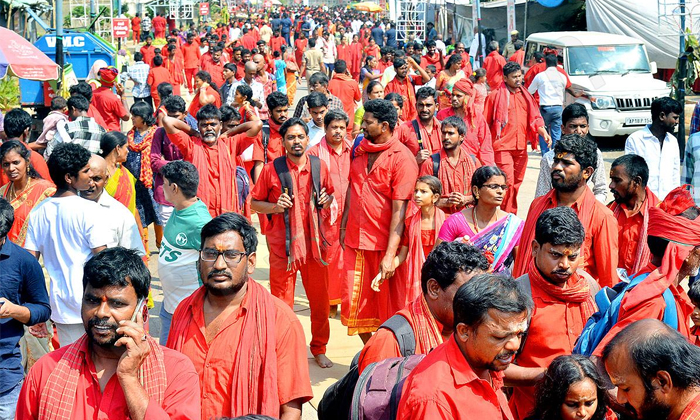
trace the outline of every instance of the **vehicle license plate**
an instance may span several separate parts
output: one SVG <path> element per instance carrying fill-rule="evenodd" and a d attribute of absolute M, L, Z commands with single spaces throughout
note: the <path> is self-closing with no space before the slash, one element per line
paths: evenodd
<path fill-rule="evenodd" d="M 626 126 L 651 124 L 653 120 L 649 117 L 627 117 L 625 120 L 625 124 Z"/>

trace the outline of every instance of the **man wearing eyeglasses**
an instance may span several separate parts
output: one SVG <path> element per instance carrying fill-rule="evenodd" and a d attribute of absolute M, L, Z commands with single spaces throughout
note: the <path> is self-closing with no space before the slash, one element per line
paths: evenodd
<path fill-rule="evenodd" d="M 585 230 L 585 239 L 581 248 L 583 259 L 582 268 L 598 281 L 599 285 L 611 287 L 620 282 L 617 273 L 618 257 L 618 226 L 615 216 L 606 206 L 596 199 L 587 182 L 597 167 L 596 145 L 593 141 L 577 134 L 564 135 L 554 146 L 554 159 L 551 171 L 552 190 L 544 196 L 536 198 L 530 207 L 520 240 L 512 276 L 517 277 L 527 273 L 528 265 L 532 258 L 532 248 L 536 224 L 539 217 L 545 210 L 561 206 L 571 207 L 576 213 Z"/>
<path fill-rule="evenodd" d="M 327 253 L 325 247 L 330 245 L 326 240 L 318 220 L 330 223 L 330 208 L 334 190 L 326 163 L 316 157 L 309 157 L 306 152 L 309 140 L 307 126 L 300 118 L 292 118 L 285 121 L 279 129 L 286 154 L 265 166 L 252 192 L 251 209 L 263 215 L 271 215 L 271 221 L 265 231 L 270 251 L 270 292 L 293 308 L 296 279 L 299 271 L 309 301 L 312 338 L 310 344 L 310 349 L 318 365 L 323 368 L 332 367 L 332 363 L 325 355 L 330 333 L 329 316 L 330 311 L 328 289 Z M 283 186 L 282 175 L 278 169 L 280 164 L 284 165 L 291 180 L 291 190 Z M 314 191 L 312 179 L 317 176 L 320 180 L 318 197 Z M 315 169 L 311 159 L 316 159 L 320 166 Z"/>
<path fill-rule="evenodd" d="M 173 316 L 168 346 L 191 358 L 200 377 L 202 410 L 200 416 L 204 419 L 259 414 L 287 420 L 300 420 L 302 404 L 312 398 L 303 329 L 294 312 L 286 305 L 249 277 L 255 271 L 257 240 L 256 231 L 243 216 L 235 213 L 224 213 L 207 223 L 201 230 L 201 248 L 197 265 L 203 285 L 179 305 Z"/>
<path fill-rule="evenodd" d="M 207 207 L 197 196 L 199 177 L 197 169 L 192 163 L 179 160 L 166 163 L 160 170 L 163 180 L 163 191 L 165 200 L 173 205 L 173 212 L 164 228 L 158 261 L 158 270 L 163 293 L 163 302 L 159 315 L 161 323 L 160 342 L 163 346 L 167 342 L 173 314 L 179 303 L 194 292 L 203 284 L 199 281 L 196 264 L 199 258 L 201 245 L 200 236 L 202 227 L 212 219 Z"/>

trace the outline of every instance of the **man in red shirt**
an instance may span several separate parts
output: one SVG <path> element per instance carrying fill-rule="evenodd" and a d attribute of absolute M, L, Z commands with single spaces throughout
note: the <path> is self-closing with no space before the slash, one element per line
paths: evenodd
<path fill-rule="evenodd" d="M 648 319 L 638 321 L 626 328 L 606 347 L 603 359 L 605 369 L 613 384 L 617 388 L 616 397 L 618 403 L 625 406 L 631 418 L 667 420 L 692 420 L 700 418 L 700 390 L 694 384 L 700 381 L 700 373 L 690 366 L 700 365 L 700 350 L 685 338 L 677 334 L 668 326 L 657 320 Z M 657 383 L 664 385 L 653 385 Z"/>
<path fill-rule="evenodd" d="M 428 175 L 437 176 L 442 185 L 442 195 L 435 204 L 447 214 L 451 214 L 461 210 L 468 204 L 473 202 L 471 183 L 472 177 L 477 168 L 481 166 L 477 159 L 462 146 L 467 129 L 463 120 L 455 116 L 450 116 L 441 123 L 442 147 L 424 161 L 420 167 L 420 176 Z"/>
<path fill-rule="evenodd" d="M 401 116 L 399 116 L 402 121 L 409 121 L 417 118 L 415 89 L 415 85 L 421 85 L 430 81 L 431 77 L 410 57 L 406 57 L 406 59 L 399 58 L 395 58 L 393 64 L 396 74 L 395 78 L 387 84 L 384 91 L 385 95 L 394 92 L 402 96 L 404 103 Z M 418 77 L 408 75 L 409 65 L 417 72 L 423 81 L 419 81 Z"/>
<path fill-rule="evenodd" d="M 306 38 L 305 33 L 302 31 L 298 33 L 296 38 L 294 42 L 294 52 L 297 66 L 298 65 L 299 67 L 302 63 L 302 57 L 308 43 L 308 39 Z"/>
<path fill-rule="evenodd" d="M 436 74 L 440 73 L 444 67 L 444 59 L 442 55 L 442 50 L 436 51 L 436 42 L 433 40 L 429 40 L 424 44 L 427 50 L 425 55 L 421 59 L 421 67 L 425 68 L 429 65 L 434 65 L 436 68 Z"/>
<path fill-rule="evenodd" d="M 143 56 L 143 62 L 149 65 L 152 65 L 153 59 L 156 55 L 155 51 L 156 47 L 152 45 L 153 38 L 149 35 L 146 37 L 145 44 L 140 49 L 140 51 Z"/>
<path fill-rule="evenodd" d="M 513 276 L 521 276 L 527 272 L 532 253 L 532 246 L 537 220 L 545 210 L 560 206 L 570 206 L 577 214 L 587 234 L 582 247 L 583 269 L 593 277 L 602 286 L 612 287 L 620 281 L 617 274 L 618 258 L 618 229 L 616 220 L 611 211 L 597 200 L 586 183 L 595 169 L 597 160 L 596 147 L 593 141 L 575 134 L 564 135 L 555 146 L 555 155 L 551 175 L 553 189 L 547 194 L 534 200 L 530 208 L 523 229 L 513 270 Z"/>
<path fill-rule="evenodd" d="M 279 131 L 280 127 L 288 118 L 288 111 L 289 107 L 288 96 L 278 91 L 276 91 L 267 96 L 266 101 L 269 111 L 270 117 L 267 121 L 267 129 L 264 124 L 262 134 L 255 140 L 252 159 L 254 163 L 252 174 L 252 179 L 253 183 L 257 182 L 264 165 L 273 161 L 277 158 L 285 155 L 285 150 L 282 143 L 282 137 Z M 261 219 L 261 230 L 264 235 L 263 222 Z"/>
<path fill-rule="evenodd" d="M 190 33 L 187 36 L 187 42 L 181 47 L 183 55 L 185 78 L 190 95 L 193 93 L 193 80 L 195 75 L 198 70 L 201 54 L 198 44 L 194 42 L 194 34 Z"/>
<path fill-rule="evenodd" d="M 161 13 L 157 13 L 155 17 L 152 20 L 152 24 L 154 32 L 155 39 L 165 39 L 167 23 L 166 19 L 163 17 Z"/>
<path fill-rule="evenodd" d="M 244 27 L 242 31 L 243 36 L 241 37 L 239 41 L 244 48 L 250 50 L 252 50 L 256 48 L 256 41 L 252 34 L 248 28 Z"/>
<path fill-rule="evenodd" d="M 406 319 L 414 332 L 416 343 L 415 354 L 427 354 L 442 343 L 448 341 L 453 332 L 454 321 L 453 312 L 453 302 L 455 294 L 461 285 L 470 280 L 473 276 L 487 272 L 489 265 L 488 261 L 478 248 L 459 242 L 445 242 L 437 245 L 425 260 L 421 277 L 422 295 L 397 313 Z M 363 348 L 358 359 L 359 374 L 370 364 L 391 358 L 402 357 L 397 339 L 391 330 L 381 327 L 369 340 Z"/>
<path fill-rule="evenodd" d="M 212 82 L 219 89 L 222 87 L 225 81 L 223 74 L 224 63 L 221 59 L 222 54 L 222 50 L 220 46 L 215 46 L 210 49 L 211 56 L 211 60 L 206 62 L 202 65 L 201 69 L 208 72 L 210 74 Z"/>
<path fill-rule="evenodd" d="M 249 277 L 255 271 L 257 240 L 256 231 L 243 216 L 227 212 L 209 222 L 202 228 L 200 254 L 197 266 L 203 285 L 180 304 L 173 315 L 168 345 L 191 359 L 200 377 L 202 391 L 193 393 L 202 404 L 200 415 L 189 417 L 206 419 L 256 414 L 279 418 L 300 420 L 302 403 L 311 400 L 312 393 L 302 327 L 293 311 L 284 303 L 272 295 L 262 286 Z"/>
<path fill-rule="evenodd" d="M 154 109 L 158 109 L 161 102 L 157 87 L 162 83 L 168 83 L 172 84 L 171 74 L 163 65 L 164 61 L 162 56 L 156 56 L 154 59 L 153 66 L 150 70 L 147 80 L 147 84 L 150 86 L 151 91 L 151 95 L 154 101 Z"/>
<path fill-rule="evenodd" d="M 455 329 L 450 339 L 429 353 L 413 370 L 405 380 L 397 414 L 397 420 L 440 419 L 493 419 L 514 420 L 502 389 L 504 372 L 513 360 L 520 346 L 521 338 L 527 330 L 528 318 L 533 306 L 532 299 L 519 288 L 517 282 L 508 276 L 492 274 L 481 274 L 462 285 L 455 294 L 453 306 Z"/>
<path fill-rule="evenodd" d="M 200 405 L 199 380 L 192 362 L 180 353 L 160 345 L 143 330 L 147 311 L 144 302 L 147 298 L 151 279 L 150 273 L 136 252 L 119 247 L 103 250 L 85 263 L 83 281 L 85 285 L 82 301 L 81 315 L 87 333 L 74 343 L 43 356 L 32 368 L 24 381 L 17 406 L 17 419 L 63 419 L 67 418 L 96 419 L 109 412 L 109 419 L 144 418 L 162 420 L 174 418 L 200 418 Z"/>
<path fill-rule="evenodd" d="M 281 47 L 286 44 L 285 38 L 280 35 L 280 31 L 274 31 L 273 36 L 270 40 L 269 44 L 271 52 L 278 51 L 281 53 Z"/>
<path fill-rule="evenodd" d="M 624 268 L 630 276 L 636 274 L 649 263 L 651 256 L 647 242 L 647 227 L 649 219 L 649 208 L 658 206 L 659 200 L 647 186 L 649 171 L 646 161 L 640 156 L 631 154 L 619 157 L 612 164 L 610 172 L 610 186 L 614 199 L 608 206 L 617 220 L 619 233 L 618 237 L 619 253 L 618 268 Z"/>
<path fill-rule="evenodd" d="M 199 132 L 197 133 L 185 122 L 175 118 L 167 117 L 163 118 L 162 122 L 169 139 L 180 151 L 183 155 L 184 160 L 193 163 L 199 170 L 199 183 L 197 195 L 208 207 L 210 214 L 214 217 L 226 212 L 234 212 L 243 213 L 245 209 L 239 201 L 236 179 L 236 169 L 238 158 L 253 142 L 260 131 L 262 124 L 259 120 L 249 121 L 238 126 L 232 131 L 227 132 L 228 137 L 221 137 L 221 116 L 217 107 L 211 104 L 202 107 L 197 114 Z"/>
<path fill-rule="evenodd" d="M 503 71 L 506 62 L 504 58 L 499 52 L 499 45 L 497 41 L 491 41 L 488 46 L 488 54 L 484 61 L 483 66 L 486 71 L 487 83 L 492 91 L 500 88 L 503 81 L 504 72 Z"/>
<path fill-rule="evenodd" d="M 484 111 L 484 115 L 493 135 L 493 146 L 496 165 L 506 173 L 508 190 L 502 206 L 503 211 L 517 214 L 517 197 L 520 186 L 524 178 L 528 160 L 527 149 L 527 141 L 532 145 L 533 150 L 537 149 L 538 135 L 542 136 L 548 145 L 551 145 L 551 138 L 545 127 L 537 105 L 529 92 L 522 85 L 522 70 L 517 63 L 509 62 L 503 68 L 504 83 L 490 93 L 486 100 Z"/>
<path fill-rule="evenodd" d="M 415 95 L 416 99 L 417 119 L 406 121 L 397 129 L 396 136 L 400 142 L 404 144 L 415 156 L 417 164 L 420 165 L 434 153 L 438 152 L 441 149 L 442 141 L 440 129 L 440 122 L 435 118 L 436 102 L 436 90 L 430 87 L 424 86 L 419 89 Z M 404 101 L 404 110 L 407 104 Z"/>
<path fill-rule="evenodd" d="M 508 60 L 514 62 L 518 63 L 519 65 L 523 66 L 525 53 L 523 49 L 524 45 L 523 41 L 521 40 L 517 40 L 514 44 L 515 52 L 514 54 L 510 56 Z"/>
<path fill-rule="evenodd" d="M 245 63 L 242 59 L 242 53 L 244 48 L 242 46 L 238 46 L 233 49 L 233 62 L 236 66 L 235 79 L 240 80 L 245 77 Z"/>
<path fill-rule="evenodd" d="M 581 261 L 579 257 L 585 234 L 583 227 L 576 214 L 570 207 L 553 207 L 542 213 L 537 220 L 535 236 L 526 274 L 517 279 L 523 289 L 530 290 L 534 305 L 526 339 L 514 362 L 505 372 L 506 383 L 514 387 L 510 402 L 510 407 L 516 420 L 521 420 L 529 416 L 535 407 L 535 383 L 541 379 L 552 360 L 558 356 L 572 354 L 576 342 L 590 316 L 598 310 L 593 297 L 600 287 L 584 270 L 577 271 Z"/>
<path fill-rule="evenodd" d="M 82 96 L 86 98 L 90 104 L 90 108 L 88 110 L 87 116 L 95 119 L 98 124 L 103 127 L 106 127 L 104 120 L 99 112 L 95 107 L 93 100 L 93 91 L 91 85 L 84 81 L 81 81 L 76 84 L 70 87 L 69 92 L 71 96 L 76 94 Z"/>
<path fill-rule="evenodd" d="M 121 131 L 120 121 L 129 121 L 130 115 L 124 94 L 124 89 L 122 85 L 115 82 L 119 72 L 113 67 L 106 67 L 98 70 L 98 75 L 101 86 L 93 91 L 93 104 L 105 122 L 105 129 L 108 131 Z M 117 95 L 112 92 L 113 85 L 116 89 Z"/>
<path fill-rule="evenodd" d="M 475 93 L 475 87 L 469 78 L 463 78 L 456 82 L 452 90 L 452 94 L 450 98 L 451 106 L 437 112 L 437 118 L 440 122 L 451 116 L 457 116 L 463 119 L 467 128 L 467 132 L 464 140 L 463 147 L 471 154 L 476 156 L 483 165 L 495 166 L 495 163 L 491 132 L 483 115 L 477 112 L 474 107 Z"/>
<path fill-rule="evenodd" d="M 136 13 L 134 17 L 131 20 L 131 21 L 133 36 L 134 45 L 136 45 L 140 42 L 141 30 L 141 21 L 140 14 Z"/>
<path fill-rule="evenodd" d="M 327 254 L 328 265 L 324 268 L 328 273 L 329 286 L 328 290 L 330 309 L 330 317 L 335 318 L 337 311 L 337 305 L 341 303 L 342 286 L 347 279 L 343 264 L 343 254 L 339 240 L 340 232 L 340 222 L 345 206 L 345 200 L 349 183 L 349 175 L 351 159 L 351 144 L 347 136 L 347 126 L 349 118 L 346 114 L 338 110 L 331 110 L 326 113 L 324 120 L 325 135 L 318 144 L 309 149 L 309 155 L 317 156 L 325 163 L 329 170 L 330 178 L 334 191 L 334 200 L 331 204 L 327 228 L 324 232 L 326 239 L 330 244 Z"/>
<path fill-rule="evenodd" d="M 340 99 L 343 105 L 343 109 L 346 115 L 350 116 L 354 116 L 355 110 L 355 104 L 363 99 L 358 84 L 351 76 L 347 68 L 347 63 L 342 60 L 335 61 L 335 68 L 333 76 L 328 85 L 328 89 L 332 94 Z M 347 128 L 347 133 L 350 134 L 354 128 L 353 118 L 351 118 Z"/>
<path fill-rule="evenodd" d="M 174 45 L 168 45 L 167 49 L 168 53 L 164 60 L 163 64 L 170 74 L 171 82 L 173 86 L 173 94 L 177 96 L 181 96 L 181 86 L 184 81 L 184 71 L 182 57 L 177 56 L 178 48 Z"/>
<path fill-rule="evenodd" d="M 344 245 L 344 267 L 347 274 L 347 289 L 343 291 L 341 321 L 347 326 L 349 335 L 359 334 L 365 343 L 374 331 L 389 317 L 405 306 L 406 285 L 391 281 L 395 270 L 394 261 L 402 235 L 408 201 L 412 194 L 418 174 L 418 168 L 413 155 L 393 134 L 398 116 L 396 110 L 389 101 L 378 99 L 366 102 L 362 125 L 364 138 L 355 149 L 355 155 L 350 168 L 350 182 L 340 230 L 340 243 Z M 387 279 L 387 284 L 380 286 Z"/>
<path fill-rule="evenodd" d="M 384 73 L 386 69 L 393 66 L 393 62 L 394 52 L 392 47 L 385 46 L 380 49 L 381 59 L 378 60 L 378 65 L 377 69 L 380 73 Z"/>
<path fill-rule="evenodd" d="M 327 242 L 320 221 L 328 219 L 334 191 L 325 162 L 319 160 L 320 166 L 316 170 L 306 151 L 308 144 L 308 127 L 301 119 L 293 118 L 286 121 L 279 127 L 286 155 L 264 166 L 252 192 L 251 208 L 260 214 L 271 215 L 271 221 L 265 232 L 270 252 L 270 287 L 272 295 L 279 298 L 293 309 L 297 273 L 300 273 L 309 303 L 312 335 L 310 350 L 320 368 L 333 367 L 332 363 L 325 355 L 330 332 L 329 320 L 328 273 L 325 267 Z M 286 166 L 291 179 L 289 187 L 283 182 L 279 168 L 280 164 Z M 320 190 L 316 191 L 311 177 L 320 177 Z"/>

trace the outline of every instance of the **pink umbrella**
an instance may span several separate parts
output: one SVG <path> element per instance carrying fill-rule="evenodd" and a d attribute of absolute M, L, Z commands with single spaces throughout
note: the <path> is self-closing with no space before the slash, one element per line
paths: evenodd
<path fill-rule="evenodd" d="M 46 81 L 58 79 L 58 65 L 47 56 L 28 41 L 14 32 L 8 29 L 0 27 L 0 37 L 3 41 L 0 44 L 0 79 L 5 77 L 9 69 L 9 73 L 23 79 Z"/>

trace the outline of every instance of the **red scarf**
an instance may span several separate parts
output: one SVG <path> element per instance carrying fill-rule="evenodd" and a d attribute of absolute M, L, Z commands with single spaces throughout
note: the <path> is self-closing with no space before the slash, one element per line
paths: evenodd
<path fill-rule="evenodd" d="M 639 212 L 642 212 L 643 222 L 642 228 L 638 240 L 636 256 L 634 265 L 630 274 L 634 274 L 639 272 L 644 267 L 648 264 L 651 258 L 651 254 L 647 242 L 647 234 L 649 218 L 649 208 L 654 207 L 658 204 L 659 200 L 650 189 L 646 186 L 646 199 Z M 616 218 L 624 211 L 623 206 L 616 202 L 613 202 L 610 208 Z"/>
<path fill-rule="evenodd" d="M 396 136 L 392 135 L 390 139 L 386 142 L 381 144 L 376 144 L 369 141 L 366 137 L 362 139 L 355 151 L 355 157 L 360 156 L 366 153 L 370 154 L 374 153 L 378 153 L 387 150 L 395 144 L 398 140 Z"/>
<path fill-rule="evenodd" d="M 131 152 L 141 153 L 141 158 L 139 180 L 143 183 L 146 188 L 151 188 L 153 184 L 153 177 L 150 158 L 152 142 L 157 127 L 152 125 L 142 137 L 142 141 L 140 143 L 136 144 L 134 140 L 136 129 L 134 128 L 127 133 L 128 147 Z"/>
<path fill-rule="evenodd" d="M 553 298 L 562 302 L 579 304 L 582 318 L 584 322 L 597 311 L 596 305 L 591 293 L 589 282 L 585 277 L 581 276 L 574 272 L 569 279 L 565 287 L 559 287 L 544 279 L 540 271 L 536 266 L 534 258 L 530 258 L 530 262 L 528 268 L 528 275 L 530 282 Z"/>
<path fill-rule="evenodd" d="M 509 104 L 511 94 L 504 81 L 499 88 L 492 92 L 494 96 L 495 110 L 494 108 L 493 122 L 490 128 L 495 140 L 500 138 L 502 130 L 508 124 Z M 527 112 L 530 119 L 527 124 L 528 128 L 527 135 L 528 140 L 534 148 L 538 146 L 537 130 L 539 127 L 544 126 L 544 122 L 540 114 L 539 109 L 532 95 L 522 86 L 517 88 L 523 96 L 527 104 Z"/>
<path fill-rule="evenodd" d="M 59 361 L 56 367 L 49 376 L 39 396 L 39 417 L 43 420 L 68 420 L 73 418 L 73 408 L 75 404 L 76 398 L 85 398 L 84 395 L 76 395 L 81 370 L 85 359 L 89 357 L 88 340 L 87 335 L 83 335 L 79 340 L 70 345 Z M 151 336 L 146 335 L 151 351 L 139 369 L 139 378 L 147 393 L 158 405 L 162 405 L 167 387 L 167 379 L 162 348 Z"/>
<path fill-rule="evenodd" d="M 406 229 L 408 240 L 408 244 L 409 254 L 407 259 L 408 263 L 406 278 L 406 301 L 411 302 L 422 295 L 421 282 L 421 273 L 422 267 L 427 257 L 424 253 L 421 236 L 421 211 L 419 210 L 406 220 Z M 445 213 L 440 209 L 434 206 L 434 221 L 435 225 L 434 234 L 437 241 L 440 229 L 445 220 Z"/>
<path fill-rule="evenodd" d="M 434 318 L 427 305 L 424 297 L 421 293 L 417 298 L 409 303 L 407 309 L 411 317 L 409 321 L 412 325 L 416 340 L 416 345 L 415 354 L 427 354 L 434 348 L 443 343 L 442 330 L 442 325 Z"/>
<path fill-rule="evenodd" d="M 456 82 L 453 87 L 453 91 L 458 90 L 463 92 L 469 96 L 469 100 L 463 103 L 463 108 L 465 115 L 464 121 L 467 123 L 470 129 L 475 127 L 475 109 L 474 105 L 475 101 L 475 91 L 473 83 L 467 78 L 463 78 Z"/>
<path fill-rule="evenodd" d="M 270 416 L 275 418 L 279 417 L 279 397 L 277 387 L 269 384 L 277 384 L 277 371 L 275 305 L 272 295 L 252 279 L 248 279 L 246 297 L 248 301 L 246 311 L 242 313 L 243 321 L 234 363 L 231 387 L 231 416 L 241 416 L 253 413 Z M 182 351 L 187 335 L 187 331 L 194 322 L 191 305 L 181 305 L 175 310 L 168 345 L 175 350 Z M 202 287 L 192 295 L 190 302 L 203 302 L 206 289 Z"/>
<path fill-rule="evenodd" d="M 471 180 L 473 175 L 477 168 L 477 164 L 473 158 L 463 146 L 458 149 L 460 154 L 460 158 L 455 167 L 453 168 L 444 150 L 440 150 L 440 157 L 441 161 L 438 172 L 438 177 L 442 184 L 444 193 L 453 192 L 458 192 L 462 194 L 472 196 L 471 185 Z M 464 207 L 451 206 L 447 212 L 454 213 L 462 209 Z"/>
<path fill-rule="evenodd" d="M 198 138 L 191 139 L 195 144 L 192 155 L 192 163 L 198 168 L 199 178 L 198 197 L 207 205 L 214 202 L 213 196 L 217 193 L 220 197 L 221 209 L 221 213 L 230 212 L 235 212 L 240 213 L 243 211 L 239 207 L 237 192 L 235 158 L 231 156 L 229 147 L 223 140 L 225 138 L 219 138 L 214 146 L 217 150 L 219 175 L 218 184 L 211 192 L 209 188 L 208 159 L 204 148 L 209 147 Z M 211 214 L 214 218 L 220 214 Z"/>

